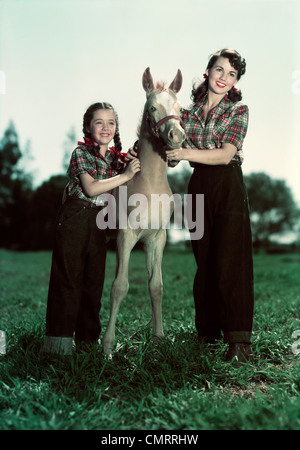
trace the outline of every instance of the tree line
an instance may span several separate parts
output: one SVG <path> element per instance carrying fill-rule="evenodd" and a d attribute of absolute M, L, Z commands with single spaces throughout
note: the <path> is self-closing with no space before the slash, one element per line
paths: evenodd
<path fill-rule="evenodd" d="M 24 158 L 26 151 L 21 151 L 17 133 L 12 121 L 5 131 L 0 143 L 0 247 L 5 248 L 23 250 L 40 250 L 52 248 L 55 219 L 60 205 L 61 205 L 64 188 L 68 180 L 65 174 L 56 175 L 52 176 L 38 187 L 34 188 L 31 174 L 26 172 L 20 163 Z M 271 236 L 290 231 L 298 233 L 294 246 L 299 248 L 299 226 L 300 210 L 294 199 L 291 191 L 284 180 L 273 179 L 263 171 L 244 176 L 249 199 L 251 223 L 254 247 L 268 249 L 271 244 Z M 174 193 L 186 194 L 190 172 L 186 167 L 179 172 L 170 171 L 168 175 L 171 188 Z M 62 166 L 62 172 L 66 170 L 75 139 L 75 132 L 71 129 L 64 144 L 65 155 Z"/>

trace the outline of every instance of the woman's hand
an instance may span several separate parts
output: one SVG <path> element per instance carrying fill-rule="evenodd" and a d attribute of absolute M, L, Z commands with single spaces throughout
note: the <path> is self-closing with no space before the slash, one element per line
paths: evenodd
<path fill-rule="evenodd" d="M 187 149 L 179 148 L 178 149 L 166 150 L 167 159 L 170 160 L 171 160 L 179 161 L 187 158 L 185 156 L 186 150 Z"/>
<path fill-rule="evenodd" d="M 131 180 L 134 176 L 136 173 L 140 171 L 140 162 L 138 158 L 133 158 L 128 164 L 126 168 L 124 173 L 128 178 L 128 180 Z"/>

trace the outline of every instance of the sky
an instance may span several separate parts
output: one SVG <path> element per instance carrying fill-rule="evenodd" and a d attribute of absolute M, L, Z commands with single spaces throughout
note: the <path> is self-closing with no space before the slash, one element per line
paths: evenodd
<path fill-rule="evenodd" d="M 189 105 L 193 78 L 201 78 L 211 54 L 224 47 L 235 48 L 247 61 L 247 70 L 237 86 L 242 90 L 243 102 L 249 106 L 250 116 L 248 132 L 244 144 L 244 173 L 264 172 L 277 179 L 284 179 L 300 205 L 300 12 L 300 0 L 111 0 L 0 0 L 0 139 L 11 120 L 14 123 L 22 150 L 29 147 L 32 158 L 24 169 L 33 172 L 36 187 L 55 174 L 62 173 L 62 162 L 67 135 L 73 127 L 78 141 L 82 139 L 82 117 L 88 106 L 97 101 L 107 101 L 116 108 L 120 121 L 120 131 L 124 152 L 136 141 L 136 131 L 146 98 L 141 81 L 144 70 L 149 66 L 154 79 L 171 83 L 179 67 L 183 75 L 183 86 L 177 97 L 184 107 Z"/>

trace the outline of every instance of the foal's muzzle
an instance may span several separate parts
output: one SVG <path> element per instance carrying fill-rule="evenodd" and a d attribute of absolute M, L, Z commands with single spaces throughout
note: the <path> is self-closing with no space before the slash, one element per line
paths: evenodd
<path fill-rule="evenodd" d="M 170 115 L 163 118 L 159 122 L 155 123 L 148 112 L 147 117 L 151 131 L 155 137 L 163 140 L 165 145 L 171 148 L 174 148 L 174 144 L 179 146 L 185 138 L 185 126 L 183 120 L 178 116 L 174 115 Z M 169 134 L 168 132 L 167 142 L 160 136 L 159 131 L 162 125 L 172 119 L 178 120 L 182 129 L 182 131 L 178 128 L 175 127 L 170 129 Z"/>

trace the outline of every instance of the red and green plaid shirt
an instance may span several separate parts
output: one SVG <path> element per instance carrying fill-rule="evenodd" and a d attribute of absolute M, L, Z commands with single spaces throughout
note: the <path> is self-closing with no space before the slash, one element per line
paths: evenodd
<path fill-rule="evenodd" d="M 206 99 L 206 95 L 203 99 L 184 110 L 182 116 L 186 129 L 186 133 L 187 137 L 184 146 L 196 149 L 205 149 L 209 150 L 221 147 L 222 143 L 231 143 L 238 149 L 232 160 L 242 164 L 243 158 L 242 144 L 247 132 L 248 122 L 248 107 L 240 102 L 233 103 L 225 96 L 223 100 L 211 111 L 205 123 L 203 108 Z"/>
<path fill-rule="evenodd" d="M 87 173 L 96 180 L 106 179 L 117 175 L 119 171 L 112 168 L 112 164 L 116 158 L 115 149 L 113 146 L 106 151 L 105 158 L 101 155 L 97 156 L 93 155 L 88 146 L 84 145 L 79 145 L 72 153 L 69 167 L 67 173 L 70 180 L 65 189 L 65 195 L 76 197 L 93 203 L 98 206 L 105 204 L 105 197 L 109 192 L 92 197 L 87 197 L 84 193 L 80 181 L 79 174 Z"/>

